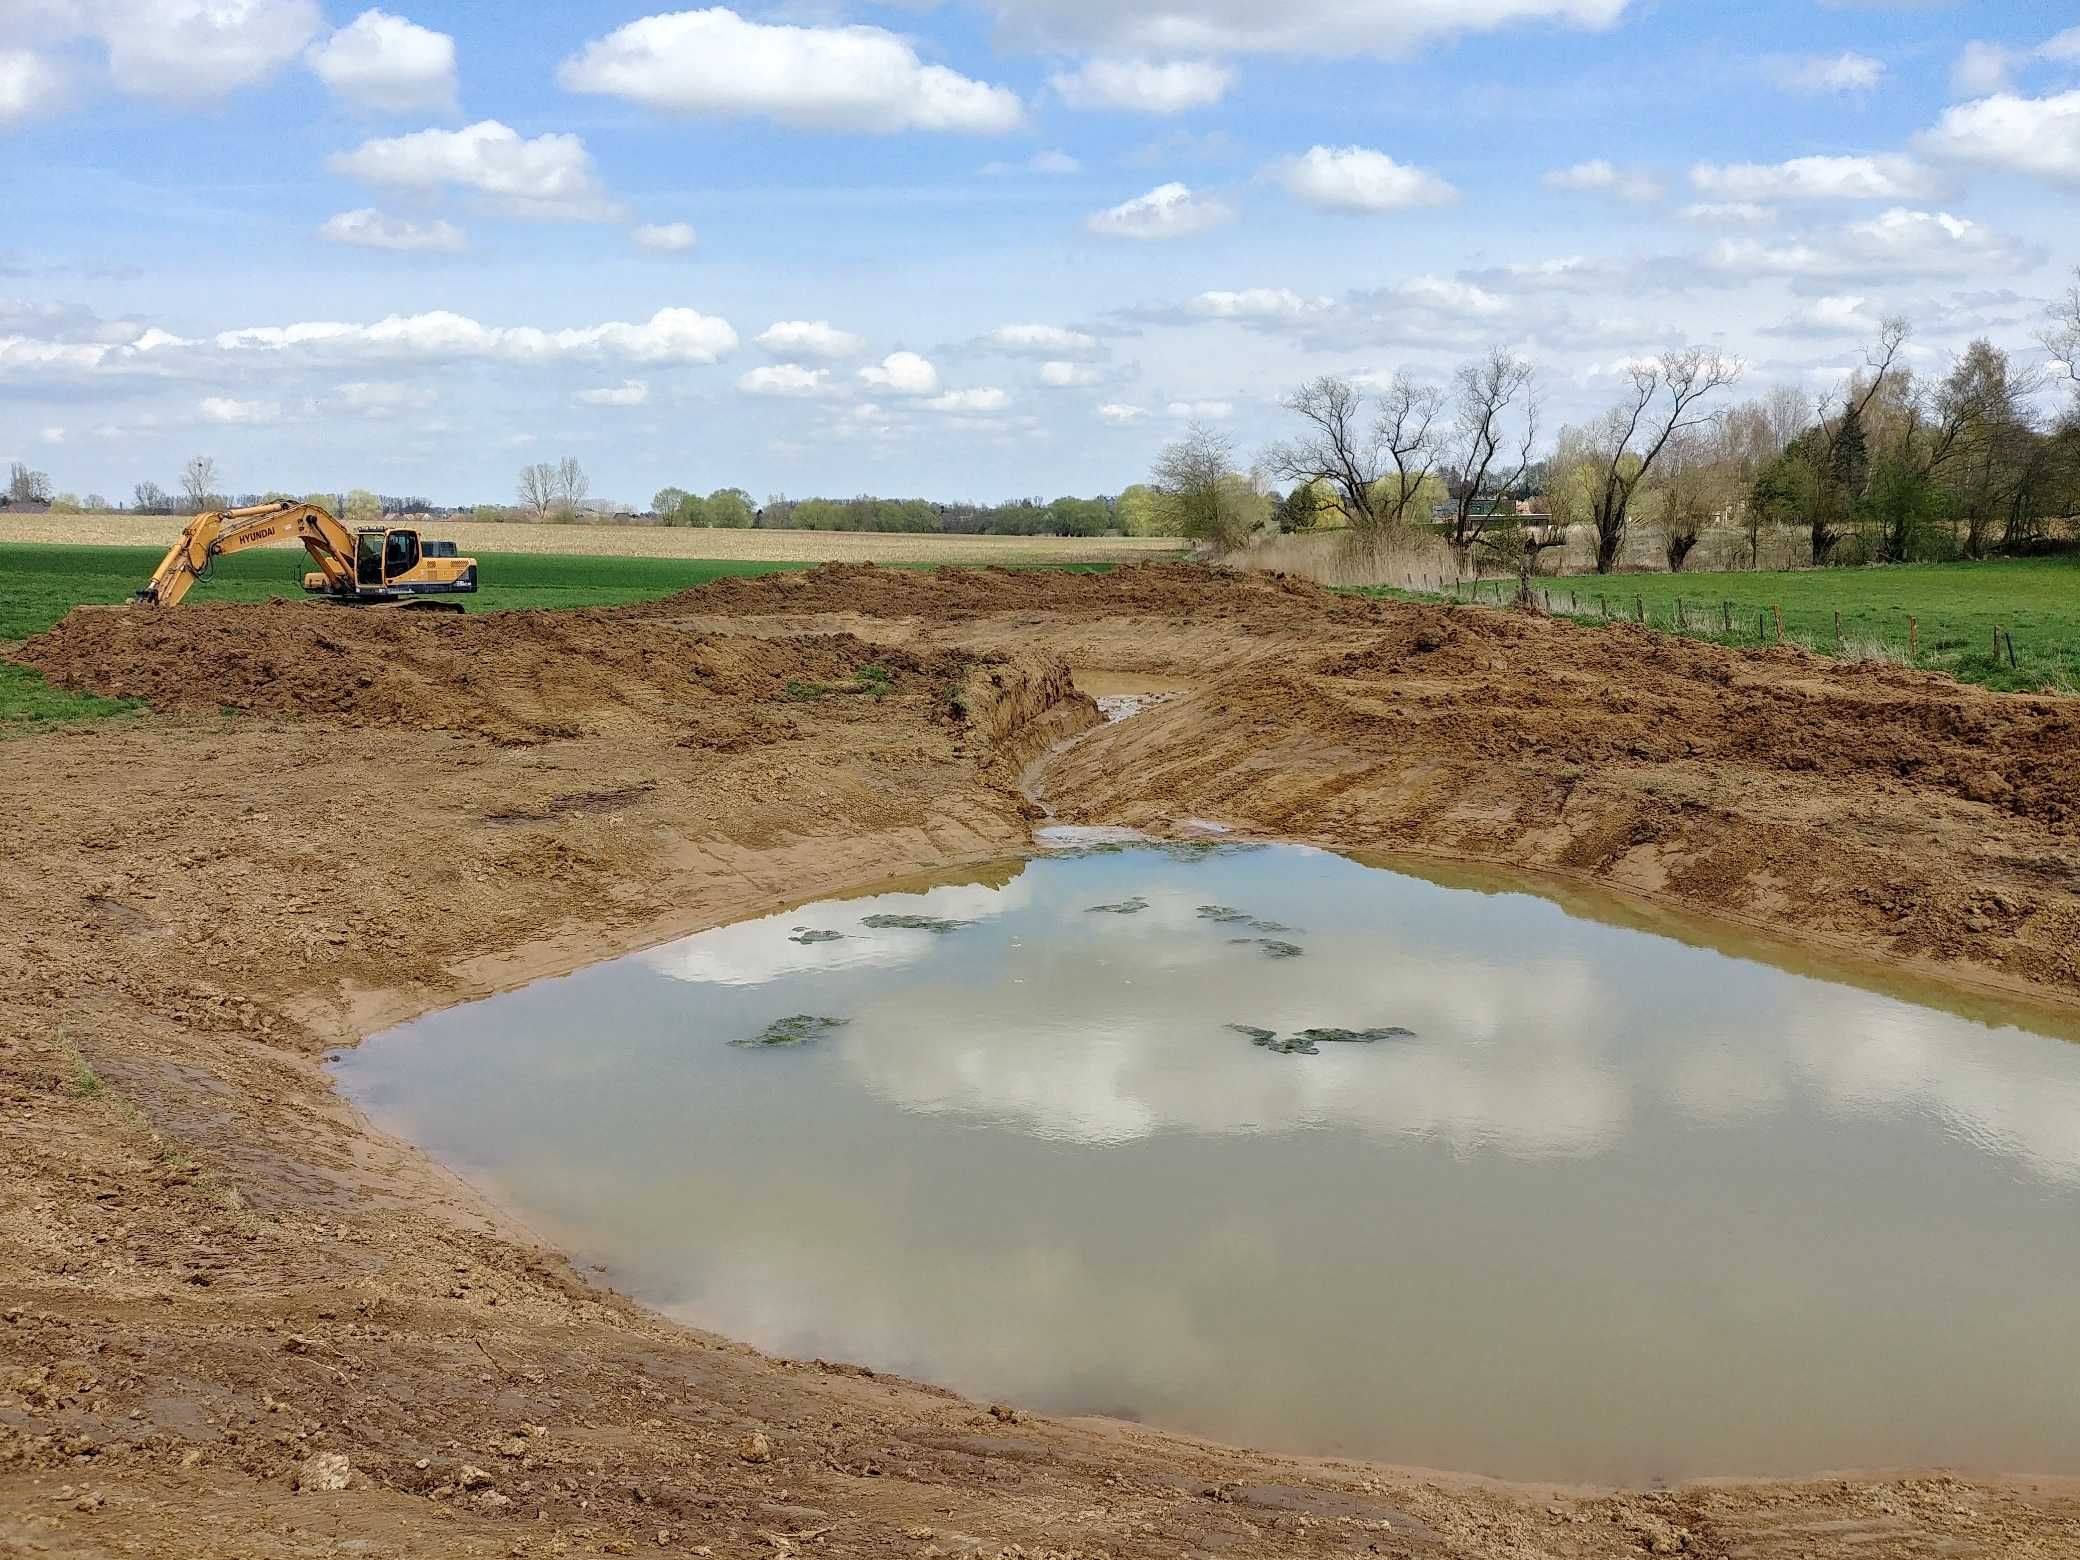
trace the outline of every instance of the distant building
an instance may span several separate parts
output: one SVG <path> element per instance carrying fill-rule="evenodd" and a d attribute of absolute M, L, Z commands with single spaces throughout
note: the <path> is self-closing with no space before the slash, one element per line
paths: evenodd
<path fill-rule="evenodd" d="M 52 505 L 48 500 L 36 499 L 17 499 L 0 496 L 0 512 L 12 514 L 47 514 L 51 512 Z"/>

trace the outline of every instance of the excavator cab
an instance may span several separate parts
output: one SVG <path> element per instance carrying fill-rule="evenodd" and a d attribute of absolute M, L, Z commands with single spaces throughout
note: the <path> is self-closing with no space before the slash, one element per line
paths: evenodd
<path fill-rule="evenodd" d="M 357 532 L 356 565 L 356 584 L 363 589 L 380 589 L 391 583 L 404 580 L 419 563 L 421 555 L 420 539 L 416 530 L 366 528 Z"/>

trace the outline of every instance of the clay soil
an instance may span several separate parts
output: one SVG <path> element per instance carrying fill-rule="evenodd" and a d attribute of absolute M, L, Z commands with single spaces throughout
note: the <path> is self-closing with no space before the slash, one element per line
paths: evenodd
<path fill-rule="evenodd" d="M 1042 1420 L 838 1362 L 778 1360 L 659 1318 L 577 1271 L 465 1185 L 359 1119 L 326 1083 L 323 1055 L 410 1014 L 784 903 L 1019 852 L 1039 815 L 1151 827 L 1213 817 L 1242 831 L 1543 873 L 1556 890 L 1696 914 L 1923 981 L 1956 1002 L 2035 1002 L 2055 1027 L 2080 1016 L 2080 702 L 1996 696 L 1929 677 L 1473 610 L 1370 604 L 1273 579 L 1152 565 L 1100 577 L 819 568 L 610 612 L 419 618 L 295 606 L 77 612 L 15 655 L 63 684 L 150 700 L 154 713 L 0 742 L 7 845 L 0 867 L 0 1228 L 0 1555 L 893 1555 L 2040 1556 L 2080 1554 L 2080 1484 L 1922 1469 L 1633 1491 L 1546 1488 L 1221 1447 L 1110 1420 Z M 1070 678 L 1174 696 L 1104 727 Z"/>

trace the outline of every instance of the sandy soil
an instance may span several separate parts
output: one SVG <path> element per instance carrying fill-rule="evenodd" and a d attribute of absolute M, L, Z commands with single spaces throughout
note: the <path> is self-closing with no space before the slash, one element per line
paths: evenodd
<path fill-rule="evenodd" d="M 0 799 L 10 823 L 0 904 L 0 1128 L 0 1555 L 1106 1555 L 2080 1555 L 2080 1483 L 1920 1472 L 1641 1491 L 1559 1490 L 1222 1448 L 1111 1421 L 1044 1421 L 836 1363 L 783 1361 L 666 1322 L 596 1286 L 417 1153 L 370 1130 L 326 1085 L 324 1051 L 408 1014 L 761 909 L 1022 847 L 1037 809 L 1017 789 L 1022 771 L 1064 817 L 1154 824 L 1199 815 L 1250 830 L 1525 866 L 1914 968 L 1951 990 L 1987 989 L 2072 1010 L 2080 999 L 2080 704 L 1998 697 L 1929 678 L 1469 612 L 1357 604 L 1277 581 L 1154 567 L 1103 577 L 901 574 L 855 568 L 717 586 L 635 610 L 420 620 L 269 606 L 79 613 L 17 653 L 64 682 L 152 698 L 160 714 L 0 743 Z M 1104 726 L 1070 669 L 1093 691 L 1173 693 L 1134 719 Z"/>

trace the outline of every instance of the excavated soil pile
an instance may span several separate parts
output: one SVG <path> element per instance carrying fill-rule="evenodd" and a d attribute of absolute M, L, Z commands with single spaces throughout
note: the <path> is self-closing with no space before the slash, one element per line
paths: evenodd
<path fill-rule="evenodd" d="M 960 679 L 969 658 L 948 652 L 916 654 L 839 635 L 752 639 L 700 633 L 600 612 L 427 615 L 386 611 L 344 613 L 287 604 L 148 611 L 79 609 L 20 649 L 18 658 L 61 686 L 144 700 L 161 711 L 242 713 L 322 719 L 352 726 L 448 730 L 519 744 L 591 735 L 630 720 L 681 729 L 713 746 L 769 739 L 790 708 L 844 694 L 939 688 Z"/>
<path fill-rule="evenodd" d="M 1056 618 L 1087 614 L 1188 618 L 1196 622 L 1247 620 L 1254 625 L 1357 624 L 1372 620 L 1376 608 L 1361 598 L 1333 595 L 1310 583 L 1267 573 L 1218 570 L 1179 564 L 1140 564 L 1098 573 L 1006 568 L 917 570 L 832 563 L 807 571 L 721 579 L 663 600 L 619 609 L 630 616 L 788 615 L 825 612 L 956 622 L 995 614 L 1044 613 Z"/>

